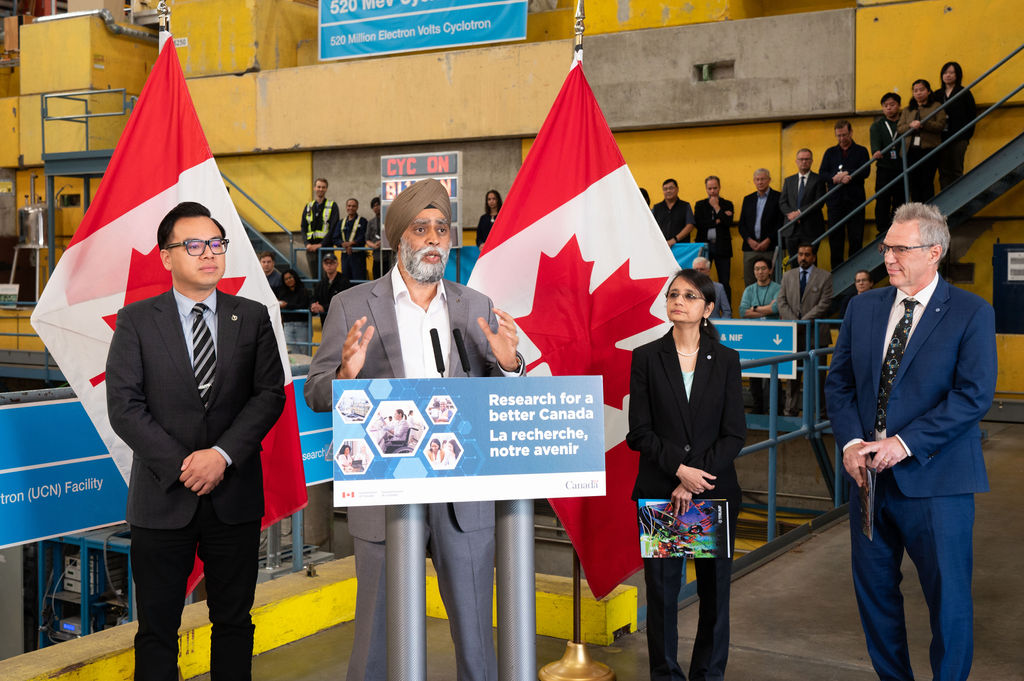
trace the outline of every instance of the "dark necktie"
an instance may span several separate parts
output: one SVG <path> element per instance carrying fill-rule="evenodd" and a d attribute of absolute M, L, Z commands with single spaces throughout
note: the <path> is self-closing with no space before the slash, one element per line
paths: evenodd
<path fill-rule="evenodd" d="M 193 365 L 199 393 L 204 405 L 208 406 L 210 390 L 212 386 L 216 362 L 216 354 L 211 332 L 203 317 L 208 307 L 202 303 L 197 303 L 192 310 L 194 318 L 192 330 Z"/>
<path fill-rule="evenodd" d="M 893 381 L 898 371 L 900 363 L 906 347 L 913 320 L 914 309 L 918 302 L 910 297 L 903 300 L 905 308 L 904 314 L 898 323 L 890 340 L 883 363 L 879 384 L 875 425 L 876 432 L 885 431 L 887 406 Z"/>
<path fill-rule="evenodd" d="M 797 198 L 797 207 L 798 209 L 802 207 L 802 198 L 804 193 L 805 187 L 806 177 L 801 176 L 799 183 Z"/>
<path fill-rule="evenodd" d="M 804 294 L 807 282 L 808 270 L 805 269 L 801 269 L 800 276 L 800 295 L 801 301 Z"/>

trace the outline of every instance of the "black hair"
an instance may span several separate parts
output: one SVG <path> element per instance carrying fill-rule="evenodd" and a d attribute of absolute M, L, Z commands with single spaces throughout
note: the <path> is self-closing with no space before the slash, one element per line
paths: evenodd
<path fill-rule="evenodd" d="M 667 178 L 669 179 L 664 180 L 662 184 L 663 187 L 670 182 L 676 185 L 677 189 L 678 187 L 678 183 L 675 179 L 671 178 Z"/>
<path fill-rule="evenodd" d="M 797 250 L 801 248 L 810 248 L 816 256 L 817 248 L 813 243 L 808 241 L 798 243 Z"/>
<path fill-rule="evenodd" d="M 716 292 L 713 281 L 710 277 L 691 268 L 686 268 L 678 271 L 670 280 L 666 295 L 676 280 L 681 278 L 693 285 L 701 295 L 705 301 L 705 305 L 716 303 Z M 701 334 L 717 341 L 718 335 L 714 326 L 709 320 L 705 319 L 705 322 L 700 325 Z"/>
<path fill-rule="evenodd" d="M 370 207 L 372 208 L 381 204 L 381 200 L 380 197 L 373 197 L 370 202 Z"/>
<path fill-rule="evenodd" d="M 185 218 L 198 217 L 210 218 L 218 228 L 222 238 L 226 237 L 225 229 L 211 214 L 208 208 L 196 202 L 187 201 L 180 203 L 169 211 L 160 222 L 157 231 L 157 244 L 162 251 L 170 241 L 174 227 L 178 220 Z"/>
<path fill-rule="evenodd" d="M 928 104 L 929 103 L 933 102 L 934 92 L 928 80 L 920 78 L 912 82 L 912 87 L 922 83 L 929 92 Z M 919 108 L 916 98 L 912 98 L 908 105 L 909 110 L 915 110 Z"/>
<path fill-rule="evenodd" d="M 960 64 L 955 61 L 948 61 L 941 67 L 939 83 L 943 83 L 942 78 L 942 74 L 951 66 L 953 67 L 956 78 L 954 85 L 954 91 L 962 87 L 963 72 Z"/>
<path fill-rule="evenodd" d="M 640 193 L 644 199 L 647 206 L 650 207 L 650 197 L 648 192 L 644 187 L 639 187 Z"/>
<path fill-rule="evenodd" d="M 888 92 L 882 96 L 880 100 L 880 104 L 884 105 L 887 100 L 892 99 L 896 101 L 899 106 L 903 103 L 901 97 L 898 93 L 892 92 Z"/>
<path fill-rule="evenodd" d="M 489 214 L 490 210 L 489 206 L 487 204 L 487 197 L 492 193 L 495 195 L 497 204 L 496 209 L 496 213 L 500 212 L 503 202 L 501 194 L 495 189 L 490 189 L 485 195 L 485 203 L 484 214 Z"/>
<path fill-rule="evenodd" d="M 762 255 L 757 255 L 759 256 L 754 257 L 752 261 L 752 266 L 759 262 L 763 262 L 771 270 L 772 264 L 770 258 L 766 256 Z"/>
<path fill-rule="evenodd" d="M 285 275 L 291 274 L 293 276 L 295 284 L 295 290 L 299 290 L 304 287 L 304 285 L 298 272 L 294 268 L 289 268 L 282 273 L 282 285 L 287 289 L 287 285 L 283 283 L 283 279 Z"/>

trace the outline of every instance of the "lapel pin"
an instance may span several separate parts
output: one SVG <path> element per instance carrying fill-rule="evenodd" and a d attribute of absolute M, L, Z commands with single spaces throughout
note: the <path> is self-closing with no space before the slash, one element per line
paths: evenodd
<path fill-rule="evenodd" d="M 708 354 L 706 357 L 706 359 L 710 360 L 712 358 L 711 354 Z"/>
<path fill-rule="evenodd" d="M 237 321 L 238 319 L 237 315 L 233 314 L 231 316 L 231 321 Z"/>

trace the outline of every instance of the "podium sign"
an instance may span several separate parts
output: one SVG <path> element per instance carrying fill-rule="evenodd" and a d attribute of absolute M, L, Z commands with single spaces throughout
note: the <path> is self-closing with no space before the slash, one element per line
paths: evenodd
<path fill-rule="evenodd" d="M 602 381 L 598 376 L 557 377 L 335 380 L 333 386 L 333 441 L 331 446 L 335 506 L 351 506 L 591 496 L 605 495 L 603 394 Z"/>

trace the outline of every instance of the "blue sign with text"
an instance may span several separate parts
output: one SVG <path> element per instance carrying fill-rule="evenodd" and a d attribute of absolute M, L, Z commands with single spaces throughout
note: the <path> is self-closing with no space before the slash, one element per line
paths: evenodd
<path fill-rule="evenodd" d="M 122 522 L 125 514 L 127 486 L 78 399 L 0 406 L 0 440 L 5 444 L 0 450 L 0 532 L 0 548 Z"/>
<path fill-rule="evenodd" d="M 334 448 L 335 506 L 589 496 L 605 494 L 603 393 L 601 376 L 554 377 L 342 380 L 334 381 Z"/>
<path fill-rule="evenodd" d="M 715 319 L 713 322 L 723 344 L 739 352 L 741 360 L 763 359 L 774 356 L 795 353 L 797 346 L 797 325 L 796 321 L 761 320 L 751 319 L 747 320 Z M 791 379 L 796 377 L 796 361 L 779 364 L 779 377 Z M 767 365 L 743 371 L 743 377 L 769 377 L 771 368 Z"/>
<path fill-rule="evenodd" d="M 499 0 L 491 2 L 479 0 L 319 0 L 319 56 L 321 60 L 330 60 L 519 40 L 526 38 L 527 0 Z"/>

